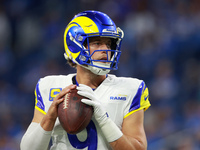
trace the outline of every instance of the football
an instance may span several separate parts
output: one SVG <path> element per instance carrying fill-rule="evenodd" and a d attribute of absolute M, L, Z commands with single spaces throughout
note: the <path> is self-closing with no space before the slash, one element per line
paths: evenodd
<path fill-rule="evenodd" d="M 91 119 L 93 114 L 93 110 L 92 106 L 87 105 L 81 102 L 81 99 L 86 98 L 77 94 L 77 89 L 72 89 L 70 92 L 65 95 L 65 100 L 58 105 L 58 118 L 60 122 L 60 123 L 66 132 L 70 134 L 76 134 L 80 132 L 87 127 Z"/>

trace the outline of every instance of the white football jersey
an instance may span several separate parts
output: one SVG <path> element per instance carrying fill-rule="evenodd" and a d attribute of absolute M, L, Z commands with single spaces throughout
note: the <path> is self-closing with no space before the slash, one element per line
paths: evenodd
<path fill-rule="evenodd" d="M 148 89 L 143 81 L 133 78 L 117 77 L 113 75 L 108 74 L 107 78 L 100 84 L 98 88 L 94 90 L 99 99 L 110 117 L 121 130 L 122 124 L 124 118 L 137 111 L 142 109 L 147 110 L 150 104 L 148 97 Z M 98 124 L 93 117 L 86 129 L 75 135 L 71 135 L 67 133 L 62 127 L 58 119 L 56 121 L 52 134 L 52 141 L 51 150 L 72 150 L 76 149 L 87 150 L 104 150 L 111 149 L 110 145 L 106 140 L 99 127 Z M 70 74 L 66 76 L 62 75 L 56 76 L 48 76 L 40 79 L 36 86 L 35 93 L 35 108 L 44 114 L 47 112 L 52 102 L 54 97 L 64 88 L 72 83 L 72 78 L 77 74 Z"/>

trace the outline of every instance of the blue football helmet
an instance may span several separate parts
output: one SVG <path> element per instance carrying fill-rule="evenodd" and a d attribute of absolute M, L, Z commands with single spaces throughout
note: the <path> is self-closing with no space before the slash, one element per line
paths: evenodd
<path fill-rule="evenodd" d="M 118 64 L 121 53 L 121 42 L 123 38 L 124 34 L 122 30 L 119 28 L 117 28 L 115 24 L 108 15 L 98 11 L 85 11 L 76 15 L 70 22 L 67 26 L 64 33 L 64 41 L 65 53 L 64 55 L 66 59 L 70 59 L 71 60 L 75 63 L 87 69 L 88 69 L 95 74 L 99 75 L 103 75 L 107 74 L 110 70 L 117 70 L 118 68 Z M 105 37 L 111 38 L 111 49 L 105 50 L 96 50 L 93 52 L 100 51 L 106 51 L 107 55 L 107 60 L 96 60 L 92 59 L 92 55 L 95 53 L 90 54 L 89 43 L 89 38 L 94 36 Z M 109 60 L 108 56 L 108 52 L 111 52 L 111 57 Z M 88 46 L 87 50 L 86 48 L 86 43 Z M 106 63 L 101 63 L 104 62 Z"/>

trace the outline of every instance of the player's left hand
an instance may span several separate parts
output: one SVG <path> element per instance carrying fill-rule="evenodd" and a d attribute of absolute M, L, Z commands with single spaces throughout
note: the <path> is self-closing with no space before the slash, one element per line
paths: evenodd
<path fill-rule="evenodd" d="M 78 88 L 77 86 L 78 94 L 80 95 L 89 98 L 87 99 L 82 99 L 81 101 L 86 104 L 92 106 L 93 106 L 94 110 L 94 116 L 100 127 L 104 135 L 108 142 L 112 142 L 120 138 L 123 134 L 121 131 L 112 120 L 108 117 L 107 113 L 104 109 L 103 106 L 98 99 L 93 90 L 89 87 L 85 85 L 81 84 L 79 84 Z"/>
<path fill-rule="evenodd" d="M 94 112 L 94 116 L 97 121 L 100 125 L 105 123 L 104 122 L 107 120 L 107 114 L 103 107 L 97 98 L 97 97 L 94 92 L 90 87 L 83 84 L 79 84 L 78 88 L 77 86 L 78 94 L 80 95 L 89 98 L 87 99 L 82 99 L 81 101 L 86 104 L 92 106 L 93 106 Z"/>

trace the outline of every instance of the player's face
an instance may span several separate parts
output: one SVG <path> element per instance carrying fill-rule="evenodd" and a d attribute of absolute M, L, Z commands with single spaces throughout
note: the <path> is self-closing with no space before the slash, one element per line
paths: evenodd
<path fill-rule="evenodd" d="M 91 37 L 90 39 L 89 37 L 89 42 L 90 54 L 94 53 L 93 52 L 95 53 L 92 55 L 92 59 L 97 60 L 108 60 L 106 59 L 110 60 L 111 54 L 111 52 L 109 51 L 105 52 L 107 51 L 98 51 L 94 52 L 95 50 L 110 50 L 111 48 L 111 39 L 106 37 Z M 88 46 L 87 47 L 88 49 Z"/>

